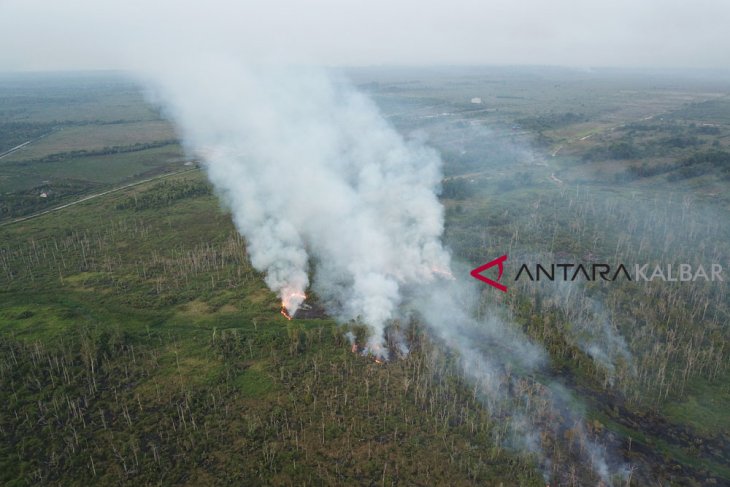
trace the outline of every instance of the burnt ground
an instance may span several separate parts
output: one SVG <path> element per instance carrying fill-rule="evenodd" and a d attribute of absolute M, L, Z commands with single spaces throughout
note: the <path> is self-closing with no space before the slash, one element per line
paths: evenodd
<path fill-rule="evenodd" d="M 293 317 L 295 319 L 321 319 L 328 318 L 327 314 L 323 307 L 315 300 L 307 299 L 300 307 L 296 312 Z"/>
<path fill-rule="evenodd" d="M 625 463 L 636 467 L 633 477 L 639 485 L 719 485 L 730 486 L 730 479 L 727 475 L 730 465 L 730 437 L 721 431 L 714 435 L 702 435 L 686 425 L 672 423 L 656 412 L 649 410 L 638 411 L 630 407 L 622 397 L 573 383 L 570 387 L 589 405 L 591 410 L 598 412 L 597 419 L 606 425 L 604 430 L 596 433 L 611 451 L 620 454 Z"/>

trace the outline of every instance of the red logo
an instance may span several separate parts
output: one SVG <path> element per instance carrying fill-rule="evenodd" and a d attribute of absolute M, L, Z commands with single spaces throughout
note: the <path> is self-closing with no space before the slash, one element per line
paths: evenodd
<path fill-rule="evenodd" d="M 503 264 L 507 259 L 508 255 L 504 255 L 470 271 L 471 276 L 488 284 L 504 292 L 507 292 L 507 287 L 498 282 L 501 278 L 503 273 Z M 482 275 L 482 272 L 494 266 L 498 266 L 499 272 L 497 279 L 497 281 L 490 279 Z"/>

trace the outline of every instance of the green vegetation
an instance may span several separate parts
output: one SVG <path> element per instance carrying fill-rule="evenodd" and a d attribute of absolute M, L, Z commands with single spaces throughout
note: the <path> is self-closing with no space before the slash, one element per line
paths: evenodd
<path fill-rule="evenodd" d="M 6 484 L 73 483 L 257 483 L 337 484 L 349 478 L 364 482 L 409 482 L 416 479 L 437 483 L 502 482 L 540 485 L 531 460 L 492 445 L 494 435 L 505 434 L 461 384 L 442 377 L 444 370 L 426 362 L 436 352 L 417 340 L 409 358 L 384 366 L 351 352 L 343 331 L 330 320 L 286 321 L 279 313 L 279 304 L 247 261 L 245 242 L 234 232 L 228 215 L 220 213 L 200 173 L 193 178 L 183 175 L 70 209 L 52 220 L 41 218 L 7 227 L 2 249 L 3 289 L 1 378 L 3 382 L 0 424 L 4 433 L 2 480 Z"/>
<path fill-rule="evenodd" d="M 163 181 L 154 185 L 140 194 L 136 194 L 117 204 L 114 208 L 121 210 L 131 208 L 137 211 L 168 206 L 175 201 L 192 197 L 211 194 L 211 188 L 207 183 L 197 180 L 186 180 L 175 179 L 168 181 Z"/>
<path fill-rule="evenodd" d="M 170 128 L 129 83 L 105 77 L 82 92 L 76 77 L 30 82 L 0 77 L 0 124 L 0 148 L 52 133 L 0 159 L 0 216 L 5 222 L 153 175 L 161 178 L 77 204 L 53 213 L 0 227 L 0 420 L 0 483 L 11 485 L 151 484 L 314 485 L 545 485 L 545 475 L 558 485 L 596 484 L 597 480 L 575 457 L 583 448 L 577 426 L 559 429 L 562 419 L 535 415 L 546 432 L 534 441 L 555 461 L 547 468 L 534 454 L 509 447 L 509 411 L 490 411 L 460 375 L 456 360 L 431 341 L 417 323 L 394 323 L 390 333 L 405 335 L 411 352 L 383 365 L 352 351 L 344 331 L 353 330 L 361 344 L 367 330 L 354 322 L 343 328 L 329 318 L 285 320 L 278 301 L 249 262 L 245 245 L 199 170 L 171 175 L 185 160 Z M 427 129 L 446 164 L 441 196 L 446 208 L 446 239 L 456 258 L 475 266 L 507 252 L 507 276 L 517 263 L 528 260 L 618 263 L 725 263 L 730 253 L 728 178 L 730 105 L 700 85 L 678 93 L 674 84 L 652 79 L 652 89 L 617 90 L 636 81 L 574 80 L 564 73 L 505 73 L 486 69 L 473 77 L 439 76 L 404 82 L 387 77 L 367 86 L 394 125 L 403 131 Z M 730 482 L 727 402 L 730 395 L 730 302 L 727 283 L 587 283 L 560 290 L 545 284 L 518 282 L 504 295 L 484 290 L 480 311 L 487 314 L 497 302 L 510 322 L 546 350 L 551 365 L 539 375 L 515 384 L 526 404 L 543 404 L 551 384 L 566 388 L 571 407 L 586 415 L 585 436 L 609 447 L 618 463 L 632 466 L 631 485 L 718 485 Z M 607 351 L 608 360 L 590 347 L 597 340 Z M 484 99 L 481 106 L 467 102 L 476 95 Z"/>
<path fill-rule="evenodd" d="M 588 119 L 585 115 L 573 113 L 574 112 L 567 112 L 558 114 L 552 113 L 531 117 L 521 118 L 516 121 L 522 127 L 538 133 L 547 130 L 559 128 L 587 121 Z"/>
<path fill-rule="evenodd" d="M 0 221 L 27 215 L 70 202 L 82 196 L 162 173 L 180 170 L 185 160 L 170 123 L 160 118 L 156 110 L 144 103 L 137 87 L 112 75 L 97 75 L 99 79 L 71 76 L 50 78 L 40 75 L 6 75 L 0 78 L 0 208 Z"/>
<path fill-rule="evenodd" d="M 50 124 L 42 123 L 14 122 L 8 122 L 0 124 L 0 132 L 3 136 L 0 139 L 0 156 L 14 148 L 30 140 L 36 139 L 49 133 L 53 130 L 54 126 Z"/>

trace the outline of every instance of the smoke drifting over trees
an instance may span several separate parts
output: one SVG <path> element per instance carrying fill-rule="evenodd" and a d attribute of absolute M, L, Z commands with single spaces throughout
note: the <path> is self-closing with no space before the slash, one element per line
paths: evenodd
<path fill-rule="evenodd" d="M 233 62 L 223 61 L 207 70 L 182 75 L 183 69 L 153 73 L 155 83 L 190 149 L 205 161 L 209 177 L 232 213 L 235 224 L 248 241 L 253 265 L 266 274 L 267 285 L 280 295 L 289 312 L 294 314 L 303 300 L 312 273 L 312 286 L 333 314 L 344 321 L 360 319 L 374 329 L 372 346 L 379 347 L 385 323 L 397 316 L 403 288 L 430 282 L 449 270 L 449 257 L 439 241 L 443 228 L 443 212 L 435 193 L 441 178 L 439 157 L 434 151 L 416 141 L 406 141 L 381 118 L 373 104 L 342 81 L 335 82 L 323 73 L 310 70 L 247 68 Z"/>
<path fill-rule="evenodd" d="M 543 386 L 536 378 L 547 354 L 510 325 L 508 318 L 496 317 L 502 310 L 491 310 L 486 319 L 477 319 L 478 301 L 473 290 L 452 279 L 452 260 L 442 241 L 445 214 L 437 196 L 442 178 L 440 156 L 419 138 L 401 135 L 382 117 L 372 102 L 330 71 L 271 62 L 271 58 L 299 61 L 308 57 L 343 60 L 348 47 L 367 45 L 368 38 L 359 37 L 337 49 L 320 50 L 269 40 L 281 31 L 265 30 L 266 22 L 251 34 L 229 18 L 219 31 L 211 19 L 221 17 L 221 12 L 209 13 L 196 25 L 160 28 L 161 14 L 137 20 L 125 6 L 116 17 L 112 8 L 102 15 L 88 14 L 86 24 L 109 29 L 109 36 L 93 46 L 94 54 L 112 58 L 145 82 L 176 124 L 188 150 L 204 161 L 207 174 L 247 245 L 253 267 L 264 273 L 267 285 L 280 296 L 289 314 L 294 314 L 310 288 L 340 322 L 359 321 L 372 329 L 366 351 L 384 358 L 386 327 L 396 321 L 419 320 L 448 355 L 455 351 L 462 374 L 474 388 L 474 394 L 496 418 L 510 420 L 513 436 L 508 443 L 538 453 L 544 469 L 549 471 L 551 454 L 540 445 L 542 437 L 560 438 L 568 429 L 581 445 L 581 453 L 599 477 L 609 481 L 610 470 L 599 445 L 588 439 L 578 414 L 572 413 L 570 395 L 557 384 Z M 588 338 L 579 326 L 573 337 L 578 346 L 609 371 L 607 381 L 612 383 L 617 363 L 633 364 L 624 339 L 610 327 L 599 303 L 583 299 L 578 307 L 572 294 L 555 292 L 545 301 L 575 312 L 570 318 L 601 327 Z M 697 62 L 726 60 L 726 53 L 717 47 Z M 16 8 L 29 19 L 47 4 L 33 2 L 30 7 Z M 76 37 L 68 40 L 69 52 L 89 47 Z M 531 44 L 512 46 L 521 62 Z M 532 402 L 525 390 L 538 391 L 542 403 Z M 441 60 L 464 40 L 437 53 Z M 717 45 L 710 36 L 697 45 Z M 539 60 L 564 60 L 554 53 Z M 662 64 L 666 64 L 668 50 L 660 49 Z M 424 49 L 412 59 L 423 62 Z M 192 11 L 173 19 L 195 17 Z M 433 5 L 423 7 L 434 18 Z M 605 39 L 599 47 L 615 46 Z M 597 44 L 588 42 L 585 49 L 595 49 Z M 633 49 L 651 58 L 652 52 Z M 336 28 L 324 37 L 336 37 Z M 68 58 L 80 61 L 78 52 Z M 473 21 L 481 32 L 485 25 Z M 641 64 L 641 54 L 631 59 Z M 571 5 L 561 1 L 559 10 Z M 613 55 L 600 60 L 610 63 Z"/>

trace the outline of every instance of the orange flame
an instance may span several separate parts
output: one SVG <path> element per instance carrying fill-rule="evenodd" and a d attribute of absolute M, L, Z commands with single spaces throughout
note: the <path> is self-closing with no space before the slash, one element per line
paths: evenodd
<path fill-rule="evenodd" d="M 385 359 L 380 357 L 380 353 L 383 347 L 376 345 L 371 348 L 365 348 L 361 350 L 360 346 L 356 342 L 352 342 L 351 347 L 351 352 L 356 354 L 362 351 L 361 355 L 362 355 L 372 360 L 376 363 L 380 365 L 385 364 Z"/>
<path fill-rule="evenodd" d="M 302 298 L 299 300 L 301 302 L 305 300 L 307 296 L 303 293 L 297 292 L 284 292 L 282 297 L 281 308 L 281 314 L 289 320 L 293 320 L 293 317 L 288 311 L 290 308 L 294 297 L 295 298 Z"/>
<path fill-rule="evenodd" d="M 298 301 L 303 301 L 306 299 L 306 295 L 304 293 L 296 292 L 285 292 L 282 297 L 282 306 L 289 309 L 291 304 L 294 299 L 292 298 L 302 298 Z"/>
<path fill-rule="evenodd" d="M 373 361 L 382 366 L 385 362 L 385 358 L 382 357 L 384 349 L 381 345 L 375 344 L 370 347 L 368 354 Z"/>

